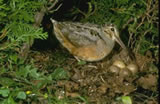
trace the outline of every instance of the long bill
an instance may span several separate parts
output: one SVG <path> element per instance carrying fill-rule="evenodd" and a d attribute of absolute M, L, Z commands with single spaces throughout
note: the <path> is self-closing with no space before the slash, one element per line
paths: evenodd
<path fill-rule="evenodd" d="M 136 60 L 135 56 L 133 52 L 127 48 L 120 38 L 121 37 L 117 37 L 116 35 L 115 39 L 118 44 L 124 49 L 125 49 L 132 61 L 135 61 Z"/>
<path fill-rule="evenodd" d="M 121 37 L 115 36 L 115 39 L 118 44 L 124 49 L 128 49 L 127 48 L 120 38 Z"/>

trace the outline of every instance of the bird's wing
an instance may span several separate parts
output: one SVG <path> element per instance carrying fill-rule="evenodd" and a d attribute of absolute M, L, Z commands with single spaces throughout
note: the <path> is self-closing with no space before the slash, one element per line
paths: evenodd
<path fill-rule="evenodd" d="M 101 30 L 100 32 L 100 28 L 98 28 L 98 25 L 90 24 L 89 23 L 85 24 L 78 23 L 62 22 L 58 22 L 55 26 L 58 28 L 65 37 L 66 38 L 73 44 L 77 46 L 82 46 L 90 44 L 96 44 L 96 43 L 100 38 L 99 33 L 100 35 Z"/>

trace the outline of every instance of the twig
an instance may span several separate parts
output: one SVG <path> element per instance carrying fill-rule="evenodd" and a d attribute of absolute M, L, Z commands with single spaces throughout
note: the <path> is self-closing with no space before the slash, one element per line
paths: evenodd
<path fill-rule="evenodd" d="M 49 12 L 58 2 L 58 0 L 55 0 L 55 1 L 51 6 L 47 8 Z"/>
<path fill-rule="evenodd" d="M 51 11 L 50 9 L 49 13 L 54 13 L 52 12 L 58 11 L 58 10 L 62 5 L 61 3 L 56 9 Z"/>
<path fill-rule="evenodd" d="M 128 27 L 128 24 L 134 20 L 134 18 L 130 18 L 127 22 L 127 23 L 123 25 L 122 29 L 124 29 L 127 25 Z"/>
<path fill-rule="evenodd" d="M 5 28 L 0 36 L 0 40 L 1 40 L 6 36 L 7 32 L 7 30 Z"/>

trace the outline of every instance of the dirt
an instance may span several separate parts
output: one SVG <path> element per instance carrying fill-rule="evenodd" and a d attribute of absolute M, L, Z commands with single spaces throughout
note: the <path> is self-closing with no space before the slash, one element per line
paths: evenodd
<path fill-rule="evenodd" d="M 39 52 L 31 52 L 30 58 L 31 57 L 33 58 L 37 68 L 41 71 L 42 71 L 48 74 L 54 71 L 55 68 L 62 68 L 67 71 L 70 77 L 69 79 L 57 80 L 55 84 L 55 86 L 48 86 L 53 88 L 52 89 L 56 91 L 55 96 L 57 96 L 57 98 L 62 99 L 66 97 L 71 98 L 76 98 L 80 96 L 85 97 L 89 103 L 90 104 L 121 104 L 120 102 L 116 100 L 117 97 L 122 96 L 129 96 L 132 98 L 133 104 L 158 104 L 157 97 L 158 93 L 157 90 L 158 80 L 158 76 L 157 69 L 154 69 L 154 67 L 150 67 L 151 65 L 154 61 L 150 55 L 143 56 L 139 54 L 135 54 L 135 61 L 131 60 L 126 52 L 127 51 L 122 50 L 118 52 L 113 52 L 107 57 L 101 61 L 92 63 L 88 62 L 81 63 L 79 62 L 63 48 L 56 48 L 58 49 Z M 137 64 L 138 68 L 136 73 L 133 73 L 125 68 L 123 69 L 119 69 L 119 71 L 117 72 L 113 71 L 115 70 L 110 70 L 110 68 L 116 60 L 119 60 L 123 62 L 126 66 L 131 63 Z M 76 104 L 84 104 L 83 101 L 77 101 Z"/>

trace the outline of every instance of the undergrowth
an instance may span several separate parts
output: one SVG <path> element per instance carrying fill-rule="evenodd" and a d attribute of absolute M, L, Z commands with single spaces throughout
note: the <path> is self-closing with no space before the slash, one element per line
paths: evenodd
<path fill-rule="evenodd" d="M 52 95 L 50 89 L 46 87 L 46 85 L 54 85 L 55 80 L 64 79 L 68 79 L 69 77 L 66 71 L 60 68 L 56 69 L 51 73 L 46 75 L 43 71 L 39 72 L 35 65 L 33 60 L 24 59 L 23 55 L 22 50 L 24 43 L 32 45 L 32 40 L 37 39 L 46 39 L 48 34 L 43 32 L 43 28 L 36 28 L 33 26 L 34 20 L 34 15 L 41 7 L 47 3 L 47 0 L 9 0 L 11 1 L 0 0 L 0 62 L 0 104 L 15 104 L 19 102 L 24 102 L 29 103 L 32 99 L 36 102 L 40 99 L 47 99 L 49 103 L 57 103 L 61 104 L 70 103 L 71 101 L 67 99 L 61 100 L 57 100 L 59 99 Z M 88 6 L 88 10 L 84 12 L 84 11 L 79 9 L 80 6 L 78 2 L 82 1 L 80 0 L 75 2 L 77 5 L 73 11 L 68 15 L 72 15 L 74 21 L 79 15 L 82 16 L 80 20 L 82 22 L 90 22 L 98 24 L 103 24 L 107 22 L 116 24 L 120 31 L 120 35 L 125 38 L 126 44 L 136 53 L 140 53 L 144 55 L 147 51 L 151 51 L 153 56 L 156 60 L 155 63 L 158 64 L 158 4 L 158 0 L 133 0 L 135 1 L 127 0 L 91 0 L 86 3 Z M 45 86 L 45 93 L 39 91 Z M 82 96 L 80 99 L 87 102 Z M 39 81 L 38 85 L 33 84 Z"/>
<path fill-rule="evenodd" d="M 46 39 L 47 37 L 47 33 L 44 33 L 42 28 L 37 28 L 33 27 L 34 17 L 35 12 L 47 1 L 37 0 L 34 1 L 30 0 L 9 0 L 11 1 L 0 0 L 0 34 L 0 85 L 0 103 L 3 104 L 16 104 L 17 100 L 22 99 L 20 100 L 26 99 L 26 94 L 25 92 L 28 85 L 32 85 L 32 84 L 29 79 L 35 79 L 42 78 L 43 75 L 37 72 L 37 70 L 31 60 L 27 62 L 24 58 L 25 57 L 21 57 L 21 54 L 26 54 L 21 52 L 24 43 L 28 44 L 32 44 L 30 40 L 39 39 Z"/>
<path fill-rule="evenodd" d="M 114 23 L 118 28 L 120 31 L 120 36 L 121 36 L 126 39 L 123 41 L 127 41 L 126 44 L 128 43 L 128 47 L 129 47 L 136 53 L 140 53 L 144 56 L 147 51 L 151 51 L 153 54 L 154 58 L 158 59 L 158 24 L 158 1 L 156 0 L 137 0 L 133 1 L 127 0 L 120 0 L 122 1 L 116 0 L 91 0 L 92 5 L 91 7 L 93 8 L 88 8 L 88 11 L 92 11 L 93 12 L 88 12 L 84 15 L 90 15 L 87 17 L 83 16 L 85 17 L 81 20 L 85 21 L 89 21 L 98 24 L 110 23 Z"/>

